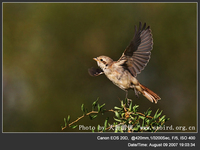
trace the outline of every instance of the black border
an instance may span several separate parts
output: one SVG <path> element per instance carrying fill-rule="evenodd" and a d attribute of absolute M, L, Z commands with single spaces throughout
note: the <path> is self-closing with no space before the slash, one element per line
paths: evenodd
<path fill-rule="evenodd" d="M 118 134 L 112 133 L 69 133 L 65 132 L 55 133 L 33 133 L 3 133 L 2 123 L 1 121 L 0 147 L 4 149 L 10 149 L 14 148 L 27 149 L 33 148 L 42 149 L 46 149 L 50 148 L 55 149 L 74 149 L 81 148 L 98 149 L 102 148 L 121 149 L 131 149 L 127 147 L 127 143 L 131 143 L 131 140 L 127 141 L 107 141 L 97 140 L 98 135 L 99 136 L 128 136 L 130 140 L 132 135 L 137 136 L 150 136 L 154 135 L 165 136 L 196 136 L 196 141 L 195 139 L 196 146 L 193 148 L 187 148 L 190 149 L 199 149 L 200 136 L 197 130 L 197 133 L 156 133 L 152 134 L 146 133 L 139 134 L 141 133 L 136 133 L 132 134 L 128 133 L 116 133 Z M 121 3 L 128 2 L 150 2 L 148 1 L 137 1 L 127 0 L 125 1 L 90 1 L 93 2 L 123 2 Z M 153 2 L 185 2 L 183 1 L 150 1 Z M 13 0 L 9 0 L 11 1 L 5 1 L 1 2 L 1 9 L 2 7 L 3 3 L 10 2 L 17 2 Z M 84 2 L 79 0 L 80 1 L 56 1 L 59 2 Z M 197 2 L 197 6 L 199 9 L 199 5 L 197 1 L 184 1 L 189 3 L 193 2 Z M 199 72 L 199 66 L 197 65 L 198 66 L 197 75 L 197 80 L 199 86 L 198 74 Z M 197 8 L 198 14 L 197 18 L 198 20 L 198 25 L 199 23 L 199 12 Z M 199 95 L 199 91 L 197 86 L 197 99 Z M 198 58 L 199 54 L 197 50 L 198 57 L 197 55 L 197 64 L 199 64 Z M 1 73 L 2 83 L 2 89 L 3 87 L 3 80 L 2 75 Z M 50 0 L 47 2 L 53 2 L 57 3 L 54 1 Z M 36 2 L 46 2 L 44 1 L 33 1 Z M 155 143 L 159 143 L 159 141 L 154 141 Z M 138 142 L 142 143 L 145 141 L 139 141 Z M 141 149 L 140 147 L 136 147 L 134 148 Z M 3 32 L 3 30 L 2 29 L 1 32 L 1 36 Z M 188 140 L 184 142 L 192 142 Z M 199 31 L 198 29 L 198 33 L 197 37 L 199 35 Z M 3 54 L 3 52 L 1 49 L 1 54 Z M 1 71 L 3 68 L 1 64 L 1 66 Z M 20 1 L 23 2 L 29 2 L 27 1 Z M 3 23 L 2 18 L 1 19 L 2 23 L 1 24 Z M 172 142 L 177 142 L 175 141 L 169 141 Z M 2 16 L 2 10 L 1 12 L 1 16 Z M 2 44 L 2 39 L 1 41 L 1 46 Z M 199 102 L 198 104 L 198 109 L 199 107 Z M 1 113 L 2 111 L 2 106 L 1 108 Z M 199 123 L 198 125 L 198 130 L 199 128 Z M 89 1 L 84 1 L 87 2 L 91 2 Z M 2 55 L 1 59 L 4 56 Z M 1 62 L 2 62 L 3 65 L 3 59 Z M 1 93 L 3 94 L 2 91 L 1 89 Z M 198 110 L 198 114 L 199 116 L 199 112 Z M 160 142 L 164 142 L 166 141 L 162 141 Z M 1 120 L 2 122 L 2 117 Z"/>

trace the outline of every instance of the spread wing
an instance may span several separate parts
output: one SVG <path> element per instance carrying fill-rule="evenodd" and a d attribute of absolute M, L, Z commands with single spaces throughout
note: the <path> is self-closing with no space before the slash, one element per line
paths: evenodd
<path fill-rule="evenodd" d="M 96 76 L 100 75 L 104 73 L 103 70 L 102 70 L 99 68 L 90 68 L 89 67 L 88 72 L 91 76 Z"/>
<path fill-rule="evenodd" d="M 150 27 L 148 26 L 146 29 L 146 23 L 144 23 L 143 28 L 140 21 L 139 25 L 139 29 L 137 31 L 137 26 L 135 26 L 135 34 L 132 40 L 120 58 L 117 62 L 118 63 L 122 65 L 127 69 L 129 70 L 131 74 L 135 77 L 144 69 L 148 62 L 150 58 L 152 47 L 153 49 L 153 40 Z"/>

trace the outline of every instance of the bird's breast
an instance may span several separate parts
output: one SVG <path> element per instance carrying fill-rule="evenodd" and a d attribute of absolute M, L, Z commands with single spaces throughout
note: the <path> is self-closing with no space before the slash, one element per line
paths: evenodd
<path fill-rule="evenodd" d="M 131 79 L 132 77 L 130 73 L 125 70 L 124 71 L 114 70 L 108 74 L 105 74 L 108 78 L 109 79 L 116 85 L 120 88 L 124 90 L 126 90 L 130 88 L 131 83 Z"/>

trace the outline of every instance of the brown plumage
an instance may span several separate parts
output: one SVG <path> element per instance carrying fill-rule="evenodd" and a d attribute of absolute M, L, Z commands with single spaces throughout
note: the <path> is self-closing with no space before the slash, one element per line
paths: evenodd
<path fill-rule="evenodd" d="M 141 84 L 139 84 L 140 86 L 143 90 L 141 92 L 146 98 L 152 102 L 153 102 L 157 103 L 159 99 L 160 100 L 161 99 L 158 95 L 143 85 Z"/>
<path fill-rule="evenodd" d="M 89 74 L 93 76 L 97 76 L 101 74 L 105 74 L 107 77 L 109 79 L 117 86 L 123 90 L 126 91 L 126 99 L 127 97 L 128 92 L 129 88 L 134 90 L 136 95 L 138 96 L 138 92 L 144 95 L 149 101 L 157 103 L 161 98 L 155 93 L 143 85 L 139 83 L 139 82 L 136 78 L 137 74 L 139 74 L 146 66 L 149 61 L 151 53 L 151 51 L 153 47 L 153 40 L 151 31 L 150 26 L 146 27 L 146 23 L 144 23 L 143 28 L 141 23 L 140 21 L 139 26 L 139 30 L 135 25 L 135 34 L 133 38 L 118 61 L 113 61 L 110 57 L 104 56 L 100 56 L 96 58 L 93 58 L 101 69 L 96 69 L 92 68 L 88 70 Z"/>

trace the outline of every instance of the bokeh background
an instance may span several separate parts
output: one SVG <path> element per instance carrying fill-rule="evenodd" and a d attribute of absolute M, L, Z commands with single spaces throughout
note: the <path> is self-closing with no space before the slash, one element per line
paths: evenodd
<path fill-rule="evenodd" d="M 105 108 L 110 109 L 116 106 L 120 106 L 119 99 L 125 99 L 125 92 L 114 85 L 103 75 L 96 77 L 90 77 L 87 71 L 89 67 L 97 67 L 96 62 L 92 58 L 103 54 L 109 56 L 117 61 L 134 35 L 134 26 L 139 24 L 139 21 L 144 22 L 151 26 L 154 42 L 151 58 L 146 68 L 137 77 L 139 81 L 159 95 L 163 99 L 156 104 L 152 104 L 146 98 L 141 95 L 139 99 L 136 98 L 133 91 L 129 91 L 129 98 L 133 99 L 134 103 L 140 105 L 139 111 L 144 112 L 150 107 L 154 112 L 159 108 L 164 114 L 171 119 L 165 125 L 174 127 L 181 126 L 186 127 L 193 126 L 192 131 L 179 129 L 165 132 L 197 132 L 197 22 L 197 3 L 3 3 L 3 132 L 61 132 L 61 124 L 64 124 L 63 118 L 70 115 L 72 121 L 82 115 L 80 107 L 83 102 L 86 108 L 90 109 L 92 102 L 99 98 L 99 104 L 106 104 Z M 113 114 L 108 113 L 103 116 L 100 116 L 91 122 L 89 118 L 85 118 L 78 123 L 87 126 L 97 126 L 98 123 L 102 125 L 105 118 L 109 115 L 111 123 Z M 67 129 L 66 132 L 76 131 L 82 132 L 80 129 L 73 130 Z"/>

